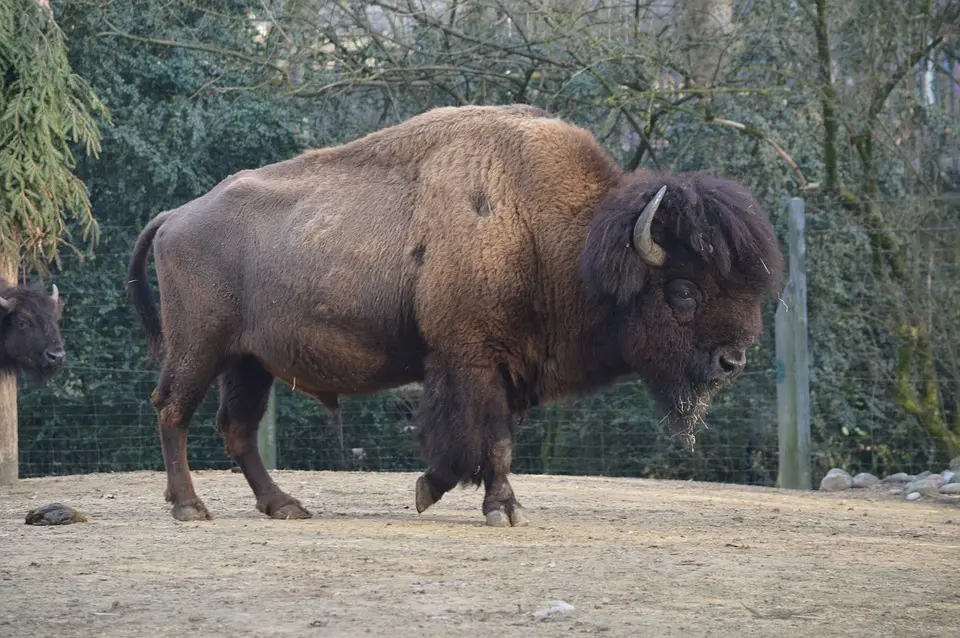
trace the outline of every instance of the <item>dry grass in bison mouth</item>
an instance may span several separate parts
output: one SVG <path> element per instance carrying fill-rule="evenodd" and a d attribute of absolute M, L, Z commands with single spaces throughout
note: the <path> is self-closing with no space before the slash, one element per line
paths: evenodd
<path fill-rule="evenodd" d="M 699 432 L 709 429 L 705 420 L 704 416 L 720 387 L 713 387 L 697 392 L 681 392 L 675 401 L 673 406 L 660 422 L 667 421 L 673 437 L 679 436 L 691 452 L 695 449 L 696 437 Z"/>

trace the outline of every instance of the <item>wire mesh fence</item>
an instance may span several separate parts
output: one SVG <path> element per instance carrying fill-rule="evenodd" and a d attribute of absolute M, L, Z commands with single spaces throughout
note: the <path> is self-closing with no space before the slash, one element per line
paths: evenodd
<path fill-rule="evenodd" d="M 917 472 L 943 460 L 951 449 L 910 406 L 905 388 L 925 392 L 935 385 L 942 421 L 960 433 L 957 399 L 960 394 L 960 370 L 956 356 L 960 315 L 960 226 L 949 209 L 941 209 L 934 222 L 871 230 L 838 221 L 829 212 L 810 207 L 807 242 L 809 291 L 810 373 L 814 481 L 834 465 L 881 474 L 896 471 Z M 135 228 L 111 228 L 109 245 L 98 254 L 96 266 L 66 263 L 61 292 L 69 297 L 63 337 L 71 348 L 71 364 L 49 388 L 20 385 L 20 476 L 163 469 L 159 440 L 150 399 L 158 374 L 146 366 L 139 330 L 121 289 Z M 717 397 L 693 451 L 670 434 L 641 383 L 628 379 L 597 393 L 535 408 L 524 420 L 514 450 L 514 471 L 688 479 L 769 485 L 777 481 L 777 390 L 773 349 L 773 304 L 768 304 L 763 337 L 748 355 L 748 368 L 733 385 Z M 402 388 L 370 396 L 343 398 L 343 448 L 332 418 L 321 405 L 278 382 L 276 387 L 277 467 L 287 469 L 412 470 L 424 467 L 418 453 L 413 420 L 419 398 L 418 388 Z M 193 469 L 225 469 L 234 466 L 215 428 L 217 392 L 214 384 L 194 417 L 189 434 L 189 459 Z M 914 361 L 902 366 L 904 337 L 897 332 L 914 318 L 930 333 L 935 374 L 927 379 Z M 903 281 L 895 284 L 874 274 L 878 248 L 871 238 L 880 230 L 901 240 L 888 250 L 905 258 Z"/>
<path fill-rule="evenodd" d="M 670 435 L 644 389 L 635 382 L 622 382 L 597 394 L 536 408 L 523 420 L 515 449 L 513 470 L 523 472 L 709 479 L 730 482 L 773 484 L 775 480 L 777 450 L 775 397 L 770 395 L 755 399 L 736 395 L 720 399 L 693 452 Z M 78 366 L 64 372 L 104 381 L 119 379 L 129 390 L 127 397 L 105 401 L 92 391 L 69 401 L 46 395 L 30 413 L 21 415 L 21 476 L 163 469 L 156 420 L 149 399 L 157 374 L 152 371 L 85 369 Z M 413 421 L 420 390 L 411 388 L 342 400 L 344 445 L 341 449 L 335 421 L 320 405 L 278 383 L 276 401 L 278 467 L 287 469 L 387 471 L 421 469 Z M 233 465 L 216 430 L 217 390 L 212 387 L 190 426 L 188 453 L 193 469 L 227 469 Z M 754 371 L 753 375 L 773 383 L 772 371 Z M 41 391 L 24 386 L 23 393 L 33 396 Z M 748 402 L 747 413 L 732 404 Z"/>

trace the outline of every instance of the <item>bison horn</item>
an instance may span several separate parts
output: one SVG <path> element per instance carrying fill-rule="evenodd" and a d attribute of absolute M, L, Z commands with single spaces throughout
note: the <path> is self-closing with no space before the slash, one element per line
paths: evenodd
<path fill-rule="evenodd" d="M 54 284 L 52 287 L 52 299 L 55 303 L 58 301 L 59 297 L 59 292 L 57 286 Z"/>
<path fill-rule="evenodd" d="M 645 263 L 652 266 L 660 266 L 664 263 L 666 256 L 663 248 L 653 241 L 651 233 L 651 227 L 654 216 L 665 194 L 667 186 L 663 186 L 646 206 L 641 213 L 635 224 L 633 232 L 633 241 L 636 252 Z"/>
<path fill-rule="evenodd" d="M 0 297 L 0 309 L 7 311 L 12 310 L 13 306 L 13 302 L 2 297 Z"/>

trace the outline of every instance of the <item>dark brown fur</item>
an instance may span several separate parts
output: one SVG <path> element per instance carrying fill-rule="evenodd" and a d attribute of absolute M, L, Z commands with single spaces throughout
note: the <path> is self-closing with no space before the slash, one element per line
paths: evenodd
<path fill-rule="evenodd" d="M 670 411 L 688 425 L 703 412 L 686 408 L 687 401 L 709 396 L 740 369 L 719 375 L 717 361 L 741 352 L 759 336 L 761 301 L 776 290 L 782 260 L 769 224 L 750 194 L 731 182 L 698 175 L 625 174 L 588 132 L 527 106 L 439 108 L 342 146 L 311 151 L 287 161 L 230 176 L 205 195 L 153 220 L 138 239 L 130 266 L 131 296 L 156 354 L 164 344 L 166 358 L 155 395 L 174 517 L 185 519 L 209 517 L 191 485 L 186 456 L 186 426 L 210 383 L 219 376 L 221 392 L 218 420 L 228 451 L 242 468 L 263 512 L 278 517 L 310 515 L 266 475 L 256 448 L 256 432 L 274 376 L 334 407 L 338 394 L 360 394 L 420 381 L 424 390 L 418 417 L 422 454 L 429 466 L 416 487 L 420 512 L 458 483 L 486 483 L 483 511 L 491 524 L 522 524 L 524 517 L 508 482 L 515 416 L 542 402 L 593 390 L 624 374 L 639 373 Z M 663 267 L 646 267 L 630 244 L 634 221 L 650 196 L 664 183 L 669 189 L 654 222 L 653 235 L 669 254 Z M 678 310 L 667 293 L 680 277 L 691 282 L 697 307 Z M 163 320 L 154 307 L 146 273 L 147 251 L 154 245 Z"/>
<path fill-rule="evenodd" d="M 65 355 L 59 328 L 63 307 L 63 299 L 54 300 L 51 295 L 34 285 L 11 287 L 0 281 L 0 296 L 7 308 L 0 306 L 0 370 L 27 374 L 35 383 L 42 385 L 49 381 L 63 366 Z"/>

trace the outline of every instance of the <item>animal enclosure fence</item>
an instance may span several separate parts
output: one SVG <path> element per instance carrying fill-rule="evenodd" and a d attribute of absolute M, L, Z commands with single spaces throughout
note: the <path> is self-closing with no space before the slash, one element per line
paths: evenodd
<path fill-rule="evenodd" d="M 957 420 L 960 373 L 956 350 L 960 311 L 960 228 L 954 202 L 925 201 L 923 214 L 885 228 L 857 226 L 818 205 L 806 204 L 806 233 L 809 324 L 810 450 L 807 454 L 814 482 L 833 464 L 876 473 L 922 470 L 952 452 L 948 441 L 932 433 L 928 416 L 910 406 L 911 390 L 925 398 L 935 386 L 941 420 L 950 425 Z M 63 334 L 72 357 L 69 366 L 47 389 L 20 385 L 20 476 L 163 469 L 151 398 L 158 371 L 146 367 L 142 339 L 120 288 L 136 228 L 104 228 L 105 244 L 97 254 L 97 276 L 80 276 L 92 268 L 68 260 L 57 282 L 68 302 Z M 748 370 L 714 402 L 693 452 L 668 433 L 643 386 L 629 379 L 598 393 L 536 408 L 523 423 L 514 453 L 516 472 L 655 477 L 772 485 L 779 479 L 778 380 L 784 373 L 776 359 L 774 303 L 770 303 L 765 314 L 765 333 L 749 354 Z M 276 467 L 286 469 L 414 470 L 421 468 L 412 427 L 419 391 L 408 387 L 343 401 L 343 446 L 334 422 L 320 405 L 278 382 L 274 401 Z M 216 390 L 212 387 L 190 426 L 189 457 L 193 469 L 232 467 L 215 427 Z M 878 274 L 877 255 L 898 257 L 902 262 L 897 281 Z M 924 347 L 933 360 L 932 378 L 917 353 Z M 771 211 L 786 237 L 786 212 Z M 911 359 L 903 353 L 912 338 L 916 342 Z"/>

